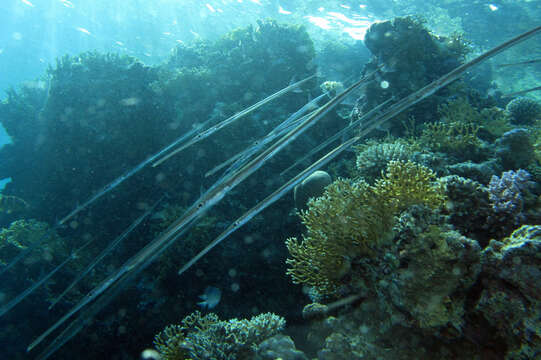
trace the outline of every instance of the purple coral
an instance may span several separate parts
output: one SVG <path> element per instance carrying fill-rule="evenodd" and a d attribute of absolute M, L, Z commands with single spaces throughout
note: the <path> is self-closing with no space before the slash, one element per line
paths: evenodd
<path fill-rule="evenodd" d="M 512 217 L 515 224 L 519 224 L 524 218 L 524 214 L 522 213 L 524 201 L 522 196 L 522 192 L 531 186 L 532 182 L 530 180 L 531 176 L 530 173 L 520 168 L 518 171 L 509 171 L 502 173 L 501 177 L 493 176 L 490 181 L 488 189 L 489 191 L 489 196 L 494 212 L 503 215 Z"/>

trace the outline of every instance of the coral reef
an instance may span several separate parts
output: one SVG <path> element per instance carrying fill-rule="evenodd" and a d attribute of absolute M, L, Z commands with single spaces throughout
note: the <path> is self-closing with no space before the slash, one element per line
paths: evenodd
<path fill-rule="evenodd" d="M 156 113 L 156 106 L 161 100 L 150 91 L 148 84 L 157 79 L 155 69 L 144 66 L 132 57 L 88 52 L 75 56 L 65 56 L 57 60 L 56 66 L 48 69 L 48 87 L 42 89 L 11 91 L 5 101 L 0 104 L 0 120 L 13 141 L 0 150 L 0 178 L 12 177 L 4 192 L 25 199 L 32 207 L 31 216 L 52 222 L 61 214 L 67 213 L 72 206 L 95 190 L 106 181 L 110 181 L 124 171 L 127 165 L 134 165 L 146 156 L 148 149 L 156 149 L 153 139 L 162 137 L 165 122 L 155 120 L 167 115 L 167 111 Z M 26 159 L 19 162 L 13 159 Z"/>
<path fill-rule="evenodd" d="M 512 222 L 514 226 L 525 220 L 524 211 L 524 196 L 527 191 L 533 184 L 530 180 L 531 175 L 526 171 L 521 169 L 517 171 L 508 171 L 503 173 L 501 177 L 493 176 L 488 186 L 489 198 L 492 204 L 495 216 L 505 218 Z"/>
<path fill-rule="evenodd" d="M 494 237 L 494 228 L 490 226 L 488 219 L 494 215 L 492 203 L 490 202 L 488 189 L 484 186 L 476 181 L 455 175 L 451 175 L 439 179 L 445 188 L 447 199 L 445 206 L 445 213 L 447 214 L 449 223 L 462 234 L 470 238 L 477 240 L 482 246 L 487 245 L 489 240 Z"/>
<path fill-rule="evenodd" d="M 294 283 L 306 284 L 313 287 L 322 295 L 336 294 L 351 278 L 352 265 L 358 258 L 376 254 L 379 246 L 387 241 L 392 231 L 392 226 L 395 215 L 415 204 L 423 204 L 432 208 L 437 208 L 443 204 L 444 196 L 441 186 L 433 183 L 435 176 L 428 168 L 411 162 L 389 161 L 386 173 L 371 186 L 363 180 L 354 182 L 340 178 L 327 187 L 323 196 L 309 201 L 308 210 L 301 212 L 302 223 L 307 227 L 307 233 L 301 242 L 294 238 L 287 239 L 286 242 L 291 258 L 286 261 L 290 267 L 287 272 L 292 278 Z"/>
<path fill-rule="evenodd" d="M 81 342 L 68 344 L 59 358 L 71 357 L 83 346 L 90 350 L 81 357 L 134 358 L 156 328 L 193 309 L 198 295 L 208 286 L 224 295 L 217 309 L 221 316 L 196 312 L 155 336 L 155 346 L 162 359 L 348 360 L 353 359 L 502 359 L 535 358 L 540 355 L 540 194 L 541 164 L 541 136 L 538 104 L 517 99 L 506 105 L 501 96 L 488 94 L 487 78 L 457 81 L 400 116 L 363 145 L 325 168 L 336 180 L 320 173 L 316 191 L 309 188 L 311 177 L 294 190 L 302 226 L 287 200 L 277 202 L 179 278 L 176 270 L 231 224 L 230 217 L 284 182 L 277 175 L 278 167 L 295 159 L 384 100 L 402 98 L 461 64 L 469 48 L 460 34 L 442 38 L 429 32 L 419 18 L 409 17 L 374 23 L 366 35 L 366 45 L 375 57 L 362 69 L 367 53 L 359 41 L 351 46 L 329 41 L 319 55 L 305 28 L 266 20 L 231 32 L 219 39 L 178 44 L 168 62 L 151 68 L 130 57 L 91 52 L 59 59 L 37 86 L 8 91 L 8 98 L 0 104 L 0 120 L 15 141 L 0 150 L 0 176 L 14 178 L 0 199 L 0 225 L 12 225 L 0 232 L 0 268 L 50 230 L 52 237 L 4 278 L 0 306 L 10 300 L 74 252 L 80 241 L 96 241 L 33 296 L 50 299 L 106 246 L 135 214 L 148 208 L 149 199 L 166 192 L 168 200 L 111 258 L 100 264 L 58 307 L 71 307 L 103 278 L 172 224 L 212 182 L 203 177 L 207 164 L 219 163 L 263 134 L 322 91 L 334 96 L 351 75 L 378 70 L 375 81 L 369 82 L 358 99 L 348 99 L 307 132 L 302 141 L 284 151 L 235 190 L 239 196 L 226 197 L 166 251 L 156 266 L 148 267 L 117 300 L 122 309 L 95 317 L 95 327 L 82 335 Z M 181 134 L 207 121 L 212 125 L 295 81 L 317 72 L 315 62 L 326 67 L 317 71 L 328 76 L 319 88 L 313 80 L 211 137 L 159 168 L 146 169 L 61 228 L 48 226 L 79 202 Z M 1 342 L 13 344 L 32 335 L 25 323 L 10 320 L 0 333 Z M 27 343 L 7 348 L 6 358 L 22 357 Z M 12 317 L 18 321 L 35 302 L 30 297 Z M 304 308 L 307 323 L 300 323 L 299 306 L 308 294 L 313 302 Z M 288 316 L 288 337 L 285 333 L 285 319 L 273 313 Z M 12 221 L 16 215 L 39 220 Z M 51 315 L 44 310 L 36 318 L 41 321 Z M 249 320 L 233 318 L 263 312 Z M 387 4 L 404 5 L 402 0 L 388 0 Z M 341 178 L 356 166 L 351 179 Z M 483 85 L 472 90 L 473 83 L 481 81 Z M 292 235 L 284 246 L 279 240 Z M 321 4 L 311 0 L 314 11 Z"/>
<path fill-rule="evenodd" d="M 269 313 L 257 315 L 248 320 L 233 319 L 226 321 L 221 321 L 213 312 L 204 316 L 197 310 L 183 319 L 181 325 L 169 325 L 160 333 L 156 335 L 154 343 L 163 360 L 202 359 L 230 360 L 241 359 L 254 359 L 254 355 L 257 354 L 259 344 L 282 331 L 285 325 L 285 320 L 277 315 Z M 271 345 L 267 342 L 264 346 L 263 352 L 269 352 Z"/>
<path fill-rule="evenodd" d="M 378 258 L 366 258 L 358 260 L 360 267 L 358 281 L 363 283 L 362 297 L 351 309 L 312 322 L 309 335 L 318 349 L 318 359 L 379 359 L 384 353 L 386 359 L 416 359 L 446 358 L 469 359 L 475 352 L 475 347 L 465 341 L 463 331 L 467 317 L 466 297 L 481 271 L 480 258 L 481 249 L 477 243 L 448 228 L 444 223 L 444 219 L 425 206 L 412 206 L 398 216 L 394 227 L 395 235 L 392 241 L 382 245 Z"/>
<path fill-rule="evenodd" d="M 507 104 L 506 109 L 510 115 L 510 119 L 513 124 L 522 125 L 533 125 L 535 121 L 541 118 L 541 105 L 537 102 L 529 98 L 519 97 L 512 100 Z"/>
<path fill-rule="evenodd" d="M 53 224 L 103 187 L 181 135 L 206 121 L 213 124 L 287 86 L 291 81 L 315 73 L 313 44 L 304 27 L 265 20 L 254 26 L 242 28 L 215 40 L 200 40 L 179 45 L 168 62 L 150 67 L 130 57 L 92 52 L 62 57 L 50 68 L 38 87 L 22 87 L 12 91 L 0 105 L 0 120 L 14 141 L 0 150 L 0 177 L 13 177 L 2 195 L 22 198 L 29 206 L 20 213 L 0 214 L 0 225 L 7 228 L 16 215 Z M 103 342 L 83 356 L 93 359 L 106 352 L 125 357 L 136 357 L 141 345 L 164 320 L 190 311 L 209 278 L 220 278 L 213 284 L 227 293 L 232 303 L 220 304 L 221 315 L 233 317 L 248 313 L 250 309 L 233 302 L 250 297 L 250 305 L 266 311 L 292 307 L 298 293 L 282 296 L 290 285 L 281 271 L 271 271 L 285 252 L 280 242 L 268 243 L 258 240 L 271 237 L 287 224 L 281 209 L 266 214 L 265 223 L 273 224 L 260 229 L 255 221 L 236 233 L 242 241 L 228 243 L 216 249 L 221 261 L 204 259 L 182 280 L 176 274 L 179 267 L 229 224 L 232 208 L 241 212 L 254 197 L 248 194 L 265 194 L 280 181 L 272 167 L 261 170 L 238 188 L 242 195 L 225 200 L 169 250 L 156 267 L 149 267 L 118 300 L 126 311 L 96 321 Z M 26 270 L 9 274 L 0 301 L 9 301 L 66 258 L 82 241 L 95 240 L 47 284 L 48 292 L 39 292 L 40 301 L 58 295 L 78 273 L 130 223 L 163 193 L 167 193 L 169 205 L 148 220 L 151 226 L 141 226 L 79 285 L 58 304 L 58 308 L 72 305 L 107 275 L 145 245 L 211 184 L 204 180 L 205 164 L 217 163 L 232 155 L 255 137 L 260 137 L 306 103 L 309 91 L 319 92 L 315 78 L 298 92 L 292 92 L 236 124 L 158 168 L 147 167 L 103 197 L 90 208 L 55 230 L 70 240 L 67 247 L 30 255 Z M 34 328 L 21 326 L 17 330 L 2 332 L 0 339 L 10 343 L 13 338 L 21 339 L 6 356 L 22 354 Z M 83 333 L 78 344 L 68 344 L 59 357 L 68 356 L 94 340 L 93 330 Z M 39 302 L 32 296 L 14 310 L 13 317 L 24 316 L 28 306 Z M 11 260 L 20 249 L 9 245 L 1 261 Z M 265 297 L 258 296 L 260 284 L 275 283 Z M 252 277 L 255 261 L 262 277 Z M 40 255 L 52 257 L 50 262 L 41 261 Z M 50 316 L 45 309 L 35 317 Z M 50 238 L 44 246 L 54 246 Z M 298 151 L 306 152 L 307 144 Z M 235 275 L 219 277 L 230 272 Z M 239 261 L 240 252 L 246 255 Z"/>
<path fill-rule="evenodd" d="M 354 110 L 354 116 L 359 117 L 377 105 L 392 97 L 399 99 L 422 87 L 451 70 L 461 63 L 469 50 L 460 36 L 438 37 L 432 34 L 425 28 L 422 19 L 413 17 L 397 17 L 392 20 L 373 24 L 366 33 L 365 44 L 375 58 L 364 68 L 366 73 L 383 66 L 379 73 L 378 81 L 373 82 L 367 86 L 364 96 Z M 416 106 L 404 116 L 414 115 L 416 119 L 422 123 L 434 119 L 437 111 L 439 97 L 437 96 Z M 445 97 L 446 89 L 439 95 Z"/>

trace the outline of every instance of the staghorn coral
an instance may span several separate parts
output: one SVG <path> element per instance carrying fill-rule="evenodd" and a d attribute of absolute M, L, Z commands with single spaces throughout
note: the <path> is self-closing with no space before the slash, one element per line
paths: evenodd
<path fill-rule="evenodd" d="M 512 126 L 510 122 L 508 114 L 502 109 L 494 106 L 489 108 L 483 108 L 480 113 L 481 114 L 480 123 L 482 129 L 486 132 L 485 136 L 489 136 L 491 138 L 496 138 L 502 136 L 506 131 L 512 130 Z"/>
<path fill-rule="evenodd" d="M 295 238 L 290 238 L 285 241 L 291 257 L 286 262 L 290 267 L 287 272 L 292 278 L 294 283 L 303 283 L 314 287 L 322 294 L 329 294 L 336 291 L 339 280 L 349 272 L 351 257 L 369 251 L 369 247 L 374 245 L 386 230 L 385 226 L 390 224 L 389 216 L 378 208 L 371 187 L 363 180 L 356 182 L 344 179 L 338 179 L 326 188 L 323 196 L 310 200 L 308 204 L 308 211 L 301 211 L 301 218 L 307 229 L 307 233 L 300 242 Z"/>
<path fill-rule="evenodd" d="M 270 313 L 261 314 L 253 317 L 249 320 L 232 319 L 227 321 L 222 321 L 213 313 L 202 316 L 200 312 L 196 311 L 183 319 L 181 325 L 169 325 L 160 333 L 156 335 L 154 343 L 163 360 L 202 359 L 230 360 L 239 359 L 252 359 L 257 349 L 258 344 L 282 331 L 285 326 L 285 320 L 277 315 Z"/>
<path fill-rule="evenodd" d="M 418 140 L 421 146 L 435 152 L 443 152 L 448 154 L 461 161 L 478 158 L 483 156 L 483 143 L 478 136 L 481 120 L 484 117 L 470 104 L 466 98 L 457 98 L 437 107 L 441 121 L 437 122 L 426 123 L 421 135 Z"/>
<path fill-rule="evenodd" d="M 301 242 L 292 237 L 285 241 L 291 257 L 285 261 L 290 267 L 287 271 L 294 283 L 312 285 L 320 294 L 327 295 L 335 293 L 342 284 L 341 280 L 350 272 L 352 262 L 356 257 L 371 256 L 381 243 L 386 241 L 391 233 L 394 216 L 414 204 L 423 204 L 434 209 L 442 205 L 444 200 L 443 189 L 439 184 L 432 184 L 435 176 L 430 169 L 412 162 L 390 161 L 385 174 L 372 186 L 363 180 L 355 181 L 339 179 L 328 186 L 323 196 L 308 202 L 309 210 L 300 212 L 302 221 L 307 228 L 307 233 Z"/>
<path fill-rule="evenodd" d="M 168 325 L 164 330 L 155 336 L 154 341 L 154 346 L 164 360 L 180 360 L 189 359 L 189 354 L 182 326 L 178 325 Z"/>

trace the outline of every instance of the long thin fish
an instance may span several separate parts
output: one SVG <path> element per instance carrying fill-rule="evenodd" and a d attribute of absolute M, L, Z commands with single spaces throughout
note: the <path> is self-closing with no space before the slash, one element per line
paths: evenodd
<path fill-rule="evenodd" d="M 90 240 L 82 246 L 76 250 L 67 258 L 63 262 L 58 265 L 51 271 L 22 292 L 13 299 L 6 304 L 0 307 L 0 317 L 8 313 L 11 309 L 17 305 L 35 290 L 38 288 L 53 276 L 57 272 L 61 269 L 70 261 L 76 258 L 77 254 L 89 245 L 93 240 Z"/>
<path fill-rule="evenodd" d="M 378 105 L 365 114 L 360 118 L 356 120 L 335 134 L 313 149 L 304 156 L 296 161 L 290 166 L 284 170 L 280 174 L 281 176 L 288 172 L 304 161 L 320 151 L 336 140 L 340 138 L 345 134 L 367 119 L 371 118 L 376 113 L 391 102 L 394 98 L 391 98 Z"/>
<path fill-rule="evenodd" d="M 277 137 L 283 134 L 284 131 L 290 130 L 290 126 L 303 115 L 307 111 L 316 106 L 318 101 L 327 94 L 322 94 L 303 106 L 284 121 L 278 125 L 264 137 L 254 142 L 251 146 L 210 170 L 205 174 L 205 178 L 211 176 L 223 168 L 234 162 L 235 162 L 241 158 L 247 159 L 265 145 L 273 140 Z M 236 168 L 240 168 L 238 161 Z"/>
<path fill-rule="evenodd" d="M 367 134 L 383 124 L 457 79 L 466 71 L 472 67 L 510 47 L 514 46 L 541 31 L 541 25 L 508 41 L 480 55 L 469 62 L 462 65 L 422 88 L 397 102 L 387 109 L 384 113 L 369 121 L 359 134 L 343 143 L 331 151 L 280 187 L 280 188 L 267 197 L 236 220 L 214 240 L 210 243 L 179 270 L 179 275 L 186 271 L 213 248 L 267 207 L 276 201 L 315 171 L 317 170 L 354 144 L 359 141 Z"/>
<path fill-rule="evenodd" d="M 520 91 L 507 94 L 501 96 L 505 98 L 512 97 L 525 94 L 531 92 L 541 90 L 541 86 L 538 86 L 536 87 Z"/>
<path fill-rule="evenodd" d="M 110 242 L 106 248 L 89 264 L 87 266 L 84 270 L 79 273 L 76 277 L 64 291 L 58 296 L 54 299 L 49 307 L 49 310 L 53 308 L 69 291 L 91 271 L 133 231 L 145 218 L 149 216 L 163 199 L 165 197 L 161 197 L 160 199 L 153 204 L 153 206 L 148 209 L 126 228 L 114 241 Z"/>
<path fill-rule="evenodd" d="M 27 349 L 30 350 L 41 342 L 53 331 L 61 325 L 85 305 L 102 295 L 108 303 L 113 296 L 105 297 L 104 292 L 111 287 L 113 294 L 124 283 L 123 279 L 130 280 L 130 274 L 136 273 L 146 266 L 170 246 L 195 218 L 215 204 L 232 188 L 242 181 L 265 161 L 272 157 L 276 152 L 309 127 L 336 104 L 332 100 L 319 109 L 315 114 L 255 158 L 228 179 L 215 187 L 199 200 L 180 218 L 164 232 L 161 236 L 154 240 L 124 264 L 119 271 L 106 279 L 95 289 L 86 296 L 83 304 L 79 303 L 69 312 L 31 344 Z M 541 31 L 541 25 L 512 39 L 488 51 L 467 63 L 459 67 L 418 91 L 405 98 L 394 105 L 379 118 L 381 122 L 387 121 L 397 114 L 422 100 L 461 76 L 466 70 L 506 49 L 519 43 Z M 363 78 L 333 99 L 340 100 L 363 83 Z M 347 141 L 334 150 L 342 151 L 360 139 L 360 135 Z M 65 343 L 70 335 L 63 331 L 53 342 Z M 97 306 L 98 301 L 92 308 L 98 307 L 95 311 L 99 311 L 102 306 Z M 86 320 L 80 316 L 75 321 L 82 321 Z M 374 121 L 372 128 L 380 124 Z"/>
<path fill-rule="evenodd" d="M 168 145 L 133 168 L 106 185 L 98 192 L 76 208 L 58 222 L 60 225 L 64 224 L 69 220 L 100 198 L 134 175 L 146 166 L 187 138 L 191 136 L 205 125 L 205 123 L 194 128 L 181 136 Z"/>
<path fill-rule="evenodd" d="M 304 79 L 288 86 L 271 95 L 266 98 L 235 114 L 223 121 L 198 134 L 186 143 L 168 154 L 156 162 L 151 166 L 156 167 L 173 156 L 185 149 L 208 137 L 217 131 L 255 110 L 274 99 L 279 97 L 303 84 L 316 76 L 317 75 L 312 75 Z"/>
<path fill-rule="evenodd" d="M 22 251 L 4 267 L 0 271 L 0 276 L 11 268 L 33 251 L 39 247 L 54 231 L 65 224 L 69 220 L 103 196 L 114 189 L 124 181 L 134 175 L 143 168 L 187 138 L 191 136 L 207 124 L 208 121 L 195 127 L 175 140 L 173 142 L 139 164 L 135 167 L 106 185 L 94 195 L 82 204 L 78 206 L 62 219 L 59 221 L 40 238 L 30 246 Z"/>
<path fill-rule="evenodd" d="M 376 72 L 376 70 L 366 77 L 358 81 L 321 107 L 310 117 L 252 160 L 238 171 L 213 186 L 161 235 L 153 240 L 137 253 L 125 262 L 120 269 L 111 275 L 89 293 L 66 314 L 29 345 L 28 352 L 40 343 L 52 332 L 85 306 L 104 294 L 107 289 L 112 286 L 119 286 L 118 283 L 123 283 L 131 278 L 131 273 L 139 271 L 153 261 L 181 235 L 196 220 L 207 210 L 221 200 L 227 193 L 260 167 L 275 154 L 314 124 L 346 96 L 365 82 L 367 78 L 371 78 Z"/>
<path fill-rule="evenodd" d="M 290 131 L 309 116 L 313 114 L 312 112 L 288 124 L 288 126 L 284 127 L 277 131 L 273 131 L 266 136 L 256 141 L 250 146 L 227 161 L 215 167 L 205 174 L 205 176 L 214 174 L 215 173 L 224 167 L 230 165 L 225 172 L 224 176 L 228 175 L 232 172 L 240 168 L 249 161 L 251 157 L 262 149 L 266 145 Z"/>
<path fill-rule="evenodd" d="M 499 67 L 508 67 L 512 66 L 525 65 L 537 63 L 541 62 L 541 59 L 533 59 L 531 60 L 523 61 L 514 63 L 510 63 L 500 64 L 496 65 Z"/>

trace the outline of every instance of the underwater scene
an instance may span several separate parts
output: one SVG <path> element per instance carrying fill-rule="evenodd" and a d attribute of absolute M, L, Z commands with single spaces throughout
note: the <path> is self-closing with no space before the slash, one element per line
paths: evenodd
<path fill-rule="evenodd" d="M 0 6 L 0 322 L 1 359 L 290 360 L 541 359 L 541 0 L 160 0 L 3 0 Z"/>

